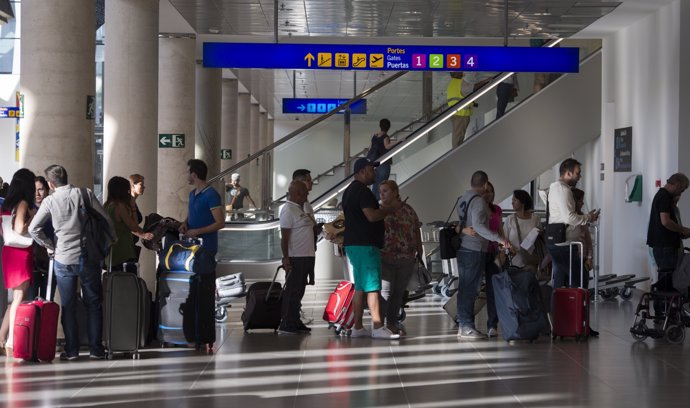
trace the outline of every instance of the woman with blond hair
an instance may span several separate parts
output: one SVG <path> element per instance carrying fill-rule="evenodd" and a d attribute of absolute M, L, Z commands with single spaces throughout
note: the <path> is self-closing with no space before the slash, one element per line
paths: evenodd
<path fill-rule="evenodd" d="M 390 180 L 383 180 L 379 186 L 379 192 L 382 205 L 388 208 L 400 206 L 399 210 L 386 216 L 384 220 L 385 228 L 384 245 L 381 251 L 382 263 L 382 287 L 381 294 L 384 300 L 381 307 L 388 329 L 396 334 L 405 335 L 404 330 L 399 326 L 398 321 L 399 312 L 403 302 L 404 293 L 417 265 L 417 258 L 421 258 L 423 252 L 420 229 L 421 224 L 415 210 L 409 205 L 401 201 L 397 182 Z"/>

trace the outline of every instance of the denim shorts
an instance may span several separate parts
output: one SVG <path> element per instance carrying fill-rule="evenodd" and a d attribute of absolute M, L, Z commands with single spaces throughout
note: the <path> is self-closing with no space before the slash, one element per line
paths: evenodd
<path fill-rule="evenodd" d="M 349 260 L 352 265 L 356 291 L 369 292 L 381 291 L 381 260 L 380 249 L 372 246 L 347 246 L 345 249 Z"/>

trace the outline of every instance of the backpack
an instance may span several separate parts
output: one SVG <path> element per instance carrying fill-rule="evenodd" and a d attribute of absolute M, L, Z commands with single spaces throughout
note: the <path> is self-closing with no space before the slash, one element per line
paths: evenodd
<path fill-rule="evenodd" d="M 80 245 L 82 253 L 87 261 L 100 264 L 106 257 L 109 252 L 112 245 L 115 241 L 115 237 L 111 233 L 110 225 L 103 215 L 93 208 L 88 194 L 86 188 L 80 188 L 83 204 L 80 208 L 81 222 L 81 232 Z"/>
<path fill-rule="evenodd" d="M 371 140 L 371 144 L 369 149 L 367 153 L 366 159 L 371 162 L 375 162 L 379 157 L 379 143 L 377 135 L 373 135 Z"/>

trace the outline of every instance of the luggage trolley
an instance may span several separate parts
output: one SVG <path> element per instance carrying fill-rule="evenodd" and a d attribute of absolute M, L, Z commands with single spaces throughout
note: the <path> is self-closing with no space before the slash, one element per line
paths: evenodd
<path fill-rule="evenodd" d="M 459 275 L 456 258 L 454 253 L 448 253 L 440 246 L 440 238 L 441 230 L 445 228 L 448 224 L 442 221 L 433 221 L 426 225 L 432 229 L 423 229 L 423 243 L 430 243 L 437 244 L 435 248 L 429 252 L 429 256 L 438 252 L 441 259 L 442 269 L 442 273 L 438 278 L 432 289 L 434 294 L 446 297 L 451 297 L 457 289 L 457 282 Z"/>

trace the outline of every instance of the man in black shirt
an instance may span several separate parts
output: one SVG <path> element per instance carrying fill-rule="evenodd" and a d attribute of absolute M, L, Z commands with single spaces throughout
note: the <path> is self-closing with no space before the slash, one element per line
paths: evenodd
<path fill-rule="evenodd" d="M 352 266 L 355 286 L 355 294 L 353 302 L 355 321 L 351 337 L 369 337 L 387 339 L 397 339 L 400 335 L 394 334 L 383 325 L 379 304 L 379 299 L 381 287 L 381 259 L 380 250 L 383 246 L 384 238 L 384 219 L 386 215 L 390 214 L 399 209 L 400 205 L 396 208 L 380 208 L 375 196 L 366 186 L 373 184 L 375 177 L 375 168 L 379 163 L 369 161 L 365 158 L 359 158 L 354 165 L 354 180 L 343 193 L 342 203 L 345 219 L 344 248 Z M 372 317 L 372 331 L 370 332 L 364 328 L 362 323 L 365 297 Z"/>
<path fill-rule="evenodd" d="M 647 238 L 647 245 L 652 248 L 652 252 L 658 269 L 658 279 L 654 287 L 658 290 L 664 291 L 673 290 L 672 279 L 672 273 L 676 266 L 682 246 L 682 239 L 690 237 L 690 228 L 684 227 L 679 223 L 674 210 L 674 198 L 679 197 L 688 187 L 690 183 L 688 177 L 681 173 L 676 173 L 670 177 L 664 187 L 660 188 L 654 198 L 651 207 Z"/>

